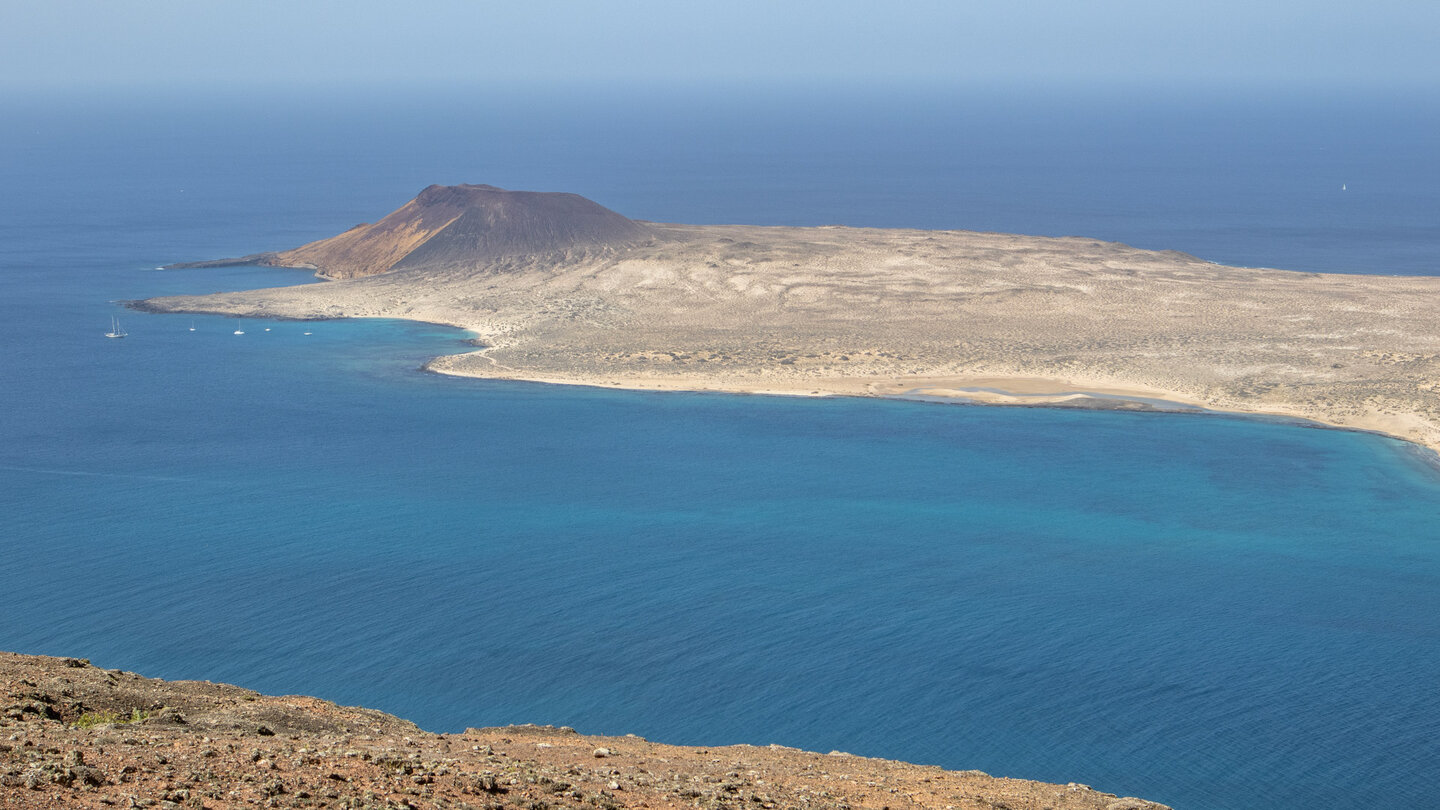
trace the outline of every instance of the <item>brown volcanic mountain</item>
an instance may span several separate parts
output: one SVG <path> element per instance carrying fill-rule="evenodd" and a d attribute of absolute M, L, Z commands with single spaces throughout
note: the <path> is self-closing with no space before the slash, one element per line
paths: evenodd
<path fill-rule="evenodd" d="M 488 185 L 465 184 L 453 186 L 431 185 L 410 202 L 373 224 L 360 224 L 338 235 L 278 253 L 263 253 L 236 259 L 180 264 L 173 267 L 215 266 L 242 263 L 314 268 L 319 276 L 331 279 L 354 278 L 382 273 L 394 269 L 439 269 L 478 268 L 502 258 L 577 258 L 644 243 L 651 237 L 647 227 L 578 195 L 566 193 L 511 191 Z"/>

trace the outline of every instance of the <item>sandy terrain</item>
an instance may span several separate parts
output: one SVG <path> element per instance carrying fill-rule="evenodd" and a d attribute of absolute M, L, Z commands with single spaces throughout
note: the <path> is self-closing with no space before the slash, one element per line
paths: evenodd
<path fill-rule="evenodd" d="M 430 368 L 447 374 L 646 389 L 895 396 L 915 393 L 993 403 L 1147 406 L 1113 394 L 1241 413 L 1285 415 L 1336 426 L 1378 431 L 1440 450 L 1440 278 L 1327 275 L 1219 266 L 1178 253 L 1145 251 L 1082 238 L 1059 239 L 953 231 L 644 224 L 652 238 L 637 246 L 491 259 L 470 267 L 399 267 L 378 275 L 282 289 L 154 299 L 137 305 L 152 310 L 286 318 L 391 317 L 450 324 L 472 330 L 487 349 L 433 360 Z"/>
<path fill-rule="evenodd" d="M 847 755 L 810 753 L 778 746 L 681 747 L 652 743 L 637 737 L 590 737 L 566 728 L 525 726 L 466 730 L 463 734 L 431 734 L 393 716 L 304 697 L 270 697 L 237 687 L 206 682 L 166 682 L 91 666 L 88 661 L 0 653 L 0 807 L 30 809 L 132 807 L 183 808 L 287 807 L 342 808 L 701 808 L 810 809 L 953 808 L 957 810 L 1166 810 L 1160 805 L 1101 792 L 1080 784 L 1056 785 Z"/>

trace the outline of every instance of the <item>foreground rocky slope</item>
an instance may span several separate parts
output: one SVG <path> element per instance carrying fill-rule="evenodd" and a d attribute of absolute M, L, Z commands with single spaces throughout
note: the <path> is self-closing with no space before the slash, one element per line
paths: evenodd
<path fill-rule="evenodd" d="M 678 747 L 652 743 L 637 737 L 595 738 L 564 728 L 526 726 L 467 730 L 464 734 L 431 734 L 393 716 L 305 697 L 271 697 L 234 686 L 204 682 L 167 682 L 95 667 L 85 660 L 0 653 L 0 808 L 105 807 L 211 808 L 254 807 L 405 808 L 757 808 L 929 808 L 1037 810 L 1149 810 L 1163 805 L 1099 792 L 1082 785 L 1054 785 L 833 753 L 826 755 L 775 746 Z"/>

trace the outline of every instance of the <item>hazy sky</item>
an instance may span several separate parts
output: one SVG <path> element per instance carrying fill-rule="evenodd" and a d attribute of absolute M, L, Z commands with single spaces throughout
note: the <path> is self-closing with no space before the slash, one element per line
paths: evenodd
<path fill-rule="evenodd" d="M 785 2 L 781 0 L 622 0 L 594 2 L 554 0 L 373 2 L 358 0 L 0 0 L 0 84 L 28 87 L 277 83 L 488 82 L 601 80 L 695 82 L 738 81 L 1157 82 L 1406 84 L 1432 88 L 1440 83 L 1440 2 L 1433 0 L 1005 0 Z"/>

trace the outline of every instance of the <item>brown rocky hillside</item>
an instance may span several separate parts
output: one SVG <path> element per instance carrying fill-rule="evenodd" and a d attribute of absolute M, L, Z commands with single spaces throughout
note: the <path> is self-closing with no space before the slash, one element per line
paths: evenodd
<path fill-rule="evenodd" d="M 234 686 L 204 682 L 168 682 L 96 667 L 84 660 L 0 653 L 0 807 L 7 808 L 470 808 L 523 808 L 530 810 L 613 808 L 752 808 L 756 810 L 951 808 L 958 810 L 1149 810 L 1162 805 L 1099 792 L 1083 785 L 1055 785 L 847 755 L 811 753 L 777 746 L 680 747 L 653 743 L 637 737 L 590 737 L 566 728 L 526 726 L 466 730 L 463 734 L 432 734 L 394 716 L 305 697 L 272 697 Z"/>

